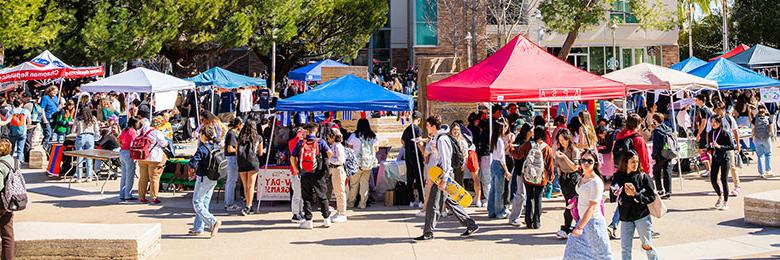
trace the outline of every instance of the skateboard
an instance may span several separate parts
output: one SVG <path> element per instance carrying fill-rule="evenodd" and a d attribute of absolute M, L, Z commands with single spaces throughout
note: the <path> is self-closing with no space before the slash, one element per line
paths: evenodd
<path fill-rule="evenodd" d="M 467 207 L 471 205 L 473 199 L 471 195 L 466 191 L 466 189 L 459 184 L 451 177 L 447 177 L 445 181 L 446 181 L 446 185 L 445 189 L 448 197 L 463 207 Z M 440 182 L 439 177 L 443 174 L 443 170 L 439 166 L 435 166 L 429 169 L 428 174 L 430 178 L 437 186 Z"/>

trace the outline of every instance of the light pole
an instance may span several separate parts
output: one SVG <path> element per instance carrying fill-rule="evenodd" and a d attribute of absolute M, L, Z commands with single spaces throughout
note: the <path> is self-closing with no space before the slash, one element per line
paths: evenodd
<path fill-rule="evenodd" d="M 694 5 L 691 1 L 691 3 L 689 3 L 688 18 L 688 31 L 689 51 L 689 57 L 693 57 L 693 48 L 692 44 L 693 40 L 692 33 L 693 19 Z"/>
<path fill-rule="evenodd" d="M 618 55 L 616 47 L 615 38 L 616 38 L 615 33 L 617 32 L 615 32 L 618 27 L 617 23 L 613 20 L 609 23 L 611 23 L 610 27 L 612 38 L 612 46 L 613 54 L 610 60 L 608 61 L 607 66 L 613 71 L 617 70 L 620 66 L 619 64 L 619 60 L 617 59 Z"/>
<path fill-rule="evenodd" d="M 271 76 L 271 95 L 273 96 L 275 93 L 275 79 L 276 59 L 276 35 L 275 35 L 278 30 L 277 28 L 273 28 L 272 31 L 272 47 Z"/>
<path fill-rule="evenodd" d="M 721 0 L 722 8 L 722 13 L 723 33 L 723 52 L 724 54 L 729 51 L 728 34 L 729 34 L 728 29 L 728 21 L 727 0 Z"/>
<path fill-rule="evenodd" d="M 472 65 L 472 50 L 471 46 L 472 36 L 470 32 L 467 32 L 467 34 L 465 38 L 467 41 L 467 67 L 471 67 Z"/>

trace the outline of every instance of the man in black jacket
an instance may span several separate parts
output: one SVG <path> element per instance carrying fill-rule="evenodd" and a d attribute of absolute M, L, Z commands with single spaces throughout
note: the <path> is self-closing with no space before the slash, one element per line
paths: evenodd
<path fill-rule="evenodd" d="M 652 133 L 651 138 L 653 145 L 651 157 L 656 162 L 653 166 L 653 176 L 655 180 L 655 185 L 659 190 L 659 194 L 664 199 L 670 198 L 672 191 L 672 169 L 671 160 L 663 157 L 662 152 L 666 143 L 667 136 L 674 138 L 674 134 L 671 128 L 663 123 L 664 119 L 663 115 L 659 113 L 651 115 L 656 126 Z"/>

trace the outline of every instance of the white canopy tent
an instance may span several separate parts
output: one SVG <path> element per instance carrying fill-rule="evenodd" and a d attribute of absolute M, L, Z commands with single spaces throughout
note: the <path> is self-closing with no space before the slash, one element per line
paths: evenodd
<path fill-rule="evenodd" d="M 646 63 L 642 63 L 627 68 L 606 74 L 604 77 L 610 79 L 626 84 L 629 90 L 640 91 L 660 90 L 669 92 L 670 98 L 670 106 L 672 118 L 670 118 L 675 138 L 679 135 L 675 120 L 674 101 L 674 95 L 681 91 L 698 90 L 704 89 L 717 91 L 719 84 L 715 81 L 706 79 L 679 71 Z M 681 165 L 678 161 L 677 166 L 679 172 L 681 188 L 683 184 L 682 170 Z"/>
<path fill-rule="evenodd" d="M 106 92 L 138 93 L 151 93 L 155 97 L 162 97 L 156 103 L 157 110 L 173 109 L 176 99 L 177 91 L 195 89 L 195 83 L 177 78 L 173 76 L 144 68 L 136 68 L 97 81 L 82 85 L 80 90 L 83 92 L 95 93 Z"/>

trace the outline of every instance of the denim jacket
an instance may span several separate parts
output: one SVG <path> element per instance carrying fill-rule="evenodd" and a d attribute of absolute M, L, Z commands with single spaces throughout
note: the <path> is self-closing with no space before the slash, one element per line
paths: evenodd
<path fill-rule="evenodd" d="M 214 149 L 219 149 L 216 144 L 209 143 L 205 144 L 201 142 L 198 146 L 196 152 L 190 160 L 189 163 L 190 168 L 195 169 L 195 176 L 206 176 L 206 169 L 208 165 L 210 158 L 210 152 Z"/>

